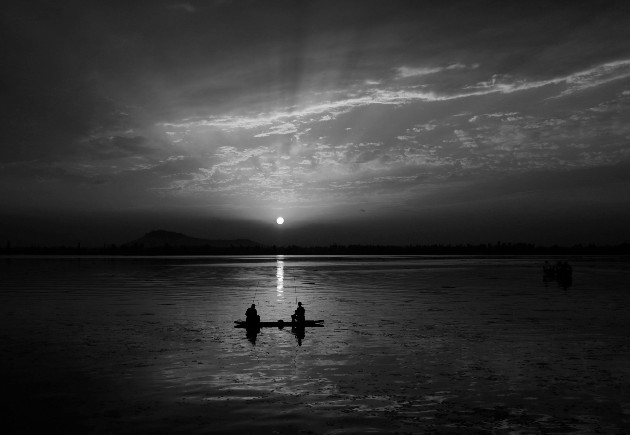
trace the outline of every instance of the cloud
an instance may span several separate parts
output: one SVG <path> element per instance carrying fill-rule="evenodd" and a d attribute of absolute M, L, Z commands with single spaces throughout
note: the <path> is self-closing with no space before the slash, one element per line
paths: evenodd
<path fill-rule="evenodd" d="M 200 128 L 217 128 L 225 131 L 267 129 L 253 135 L 259 138 L 270 136 L 294 133 L 298 131 L 301 123 L 311 122 L 314 116 L 321 121 L 330 121 L 353 110 L 374 105 L 393 105 L 398 106 L 421 102 L 443 102 L 495 94 L 511 94 L 551 86 L 565 85 L 567 87 L 552 98 L 559 98 L 613 81 L 630 77 L 630 60 L 619 60 L 567 75 L 546 80 L 530 81 L 495 75 L 492 80 L 465 87 L 456 92 L 444 93 L 428 90 L 419 90 L 413 87 L 394 88 L 390 87 L 372 88 L 365 89 L 360 95 L 306 105 L 300 108 L 288 110 L 279 110 L 253 115 L 234 115 L 216 116 L 198 119 L 188 119 L 160 124 L 163 128 L 187 131 Z M 438 72 L 449 68 L 458 69 L 466 67 L 461 64 L 454 64 L 448 67 L 411 69 L 404 67 L 398 70 L 407 76 Z"/>
<path fill-rule="evenodd" d="M 418 68 L 402 67 L 397 68 L 397 78 L 404 78 L 422 76 L 437 73 L 446 69 L 441 67 L 431 68 Z"/>
<path fill-rule="evenodd" d="M 505 121 L 515 121 L 519 119 L 519 112 L 510 112 L 502 113 L 493 113 L 476 115 L 470 118 L 469 122 L 473 123 L 481 120 L 484 118 L 499 118 Z"/>
<path fill-rule="evenodd" d="M 296 127 L 293 123 L 286 123 L 271 127 L 269 131 L 255 135 L 254 137 L 264 137 L 272 135 L 282 135 L 294 133 L 298 131 Z"/>
<path fill-rule="evenodd" d="M 462 144 L 464 148 L 477 148 L 478 146 L 474 139 L 467 133 L 463 130 L 456 129 L 454 132 L 457 137 Z"/>
<path fill-rule="evenodd" d="M 612 81 L 619 80 L 630 77 L 630 60 L 621 60 L 613 62 L 607 63 L 567 76 L 565 81 L 569 87 L 558 96 L 560 97 L 570 95 L 576 92 L 602 85 Z"/>
<path fill-rule="evenodd" d="M 619 89 L 616 100 L 605 101 L 589 99 L 579 111 L 573 101 L 530 105 L 550 95 L 560 97 L 625 77 L 630 61 L 615 61 L 549 79 L 530 81 L 510 75 L 490 75 L 491 79 L 471 86 L 421 86 L 383 80 L 355 87 L 308 94 L 306 88 L 285 107 L 276 100 L 266 106 L 271 110 L 254 110 L 245 104 L 241 110 L 212 116 L 188 118 L 158 124 L 174 149 L 199 151 L 198 167 L 189 164 L 178 173 L 164 173 L 165 185 L 157 187 L 167 194 L 198 195 L 245 203 L 330 204 L 363 200 L 367 203 L 379 196 L 420 195 L 431 185 L 448 185 L 478 178 L 543 170 L 562 170 L 616 164 L 630 157 L 622 151 L 628 131 L 623 122 L 626 95 Z M 468 74 L 446 74 L 447 70 L 464 71 L 465 64 L 453 64 L 430 73 L 437 79 L 467 78 Z M 481 98 L 501 95 L 514 96 L 509 98 Z M 404 70 L 404 74 L 429 72 Z M 545 92 L 527 93 L 545 87 Z M 563 110 L 568 103 L 572 109 L 568 112 Z M 433 104 L 436 110 L 423 110 Z M 606 150 L 597 148 L 605 142 Z M 160 165 L 147 170 L 158 171 Z"/>
<path fill-rule="evenodd" d="M 412 77 L 417 77 L 434 74 L 444 71 L 460 69 L 464 69 L 469 68 L 465 65 L 460 63 L 456 63 L 443 67 L 410 67 L 404 66 L 397 68 L 397 77 L 402 79 Z"/>
<path fill-rule="evenodd" d="M 493 93 L 502 93 L 506 94 L 530 90 L 544 87 L 552 85 L 566 85 L 567 89 L 563 90 L 560 94 L 551 98 L 557 98 L 575 93 L 579 91 L 604 84 L 614 80 L 619 80 L 630 77 L 630 59 L 626 60 L 620 60 L 599 65 L 591 68 L 567 75 L 544 80 L 532 81 L 531 82 L 523 79 L 516 80 L 509 76 L 492 75 L 492 81 L 481 82 L 473 86 L 468 86 L 464 89 L 472 89 L 477 91 L 460 94 L 460 97 L 479 95 L 485 95 Z"/>

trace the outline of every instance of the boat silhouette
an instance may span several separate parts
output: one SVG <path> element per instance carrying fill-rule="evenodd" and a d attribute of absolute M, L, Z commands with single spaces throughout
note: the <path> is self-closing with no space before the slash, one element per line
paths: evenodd
<path fill-rule="evenodd" d="M 263 327 L 276 327 L 280 328 L 287 327 L 297 328 L 310 327 L 323 327 L 324 320 L 306 320 L 302 322 L 282 321 L 284 320 L 273 321 L 249 323 L 241 320 L 238 320 L 234 322 L 235 324 L 235 328 L 244 328 L 251 329 Z"/>

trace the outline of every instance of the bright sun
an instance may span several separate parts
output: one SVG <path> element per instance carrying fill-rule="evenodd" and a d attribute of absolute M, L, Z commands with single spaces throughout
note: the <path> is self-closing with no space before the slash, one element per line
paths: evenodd
<path fill-rule="evenodd" d="M 284 222 L 284 218 L 282 217 L 278 217 L 276 221 L 278 223 L 276 224 L 282 225 Z"/>

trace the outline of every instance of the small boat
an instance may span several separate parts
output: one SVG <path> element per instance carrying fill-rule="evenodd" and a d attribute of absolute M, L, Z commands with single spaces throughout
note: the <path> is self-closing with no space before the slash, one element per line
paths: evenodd
<path fill-rule="evenodd" d="M 281 320 L 269 322 L 248 323 L 245 321 L 238 320 L 234 322 L 235 324 L 235 328 L 246 328 L 269 327 L 277 327 L 281 328 L 286 327 L 298 328 L 307 327 L 324 327 L 323 320 L 306 320 L 303 322 L 297 322 L 285 321 Z"/>

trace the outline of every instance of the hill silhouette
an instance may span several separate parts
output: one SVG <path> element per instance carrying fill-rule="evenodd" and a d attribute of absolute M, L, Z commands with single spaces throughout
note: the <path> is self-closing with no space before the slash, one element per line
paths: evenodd
<path fill-rule="evenodd" d="M 216 240 L 196 238 L 185 235 L 181 233 L 163 230 L 154 230 L 137 239 L 123 244 L 124 247 L 149 249 L 170 247 L 171 248 L 206 247 L 212 248 L 255 247 L 262 247 L 260 243 L 247 239 Z"/>

